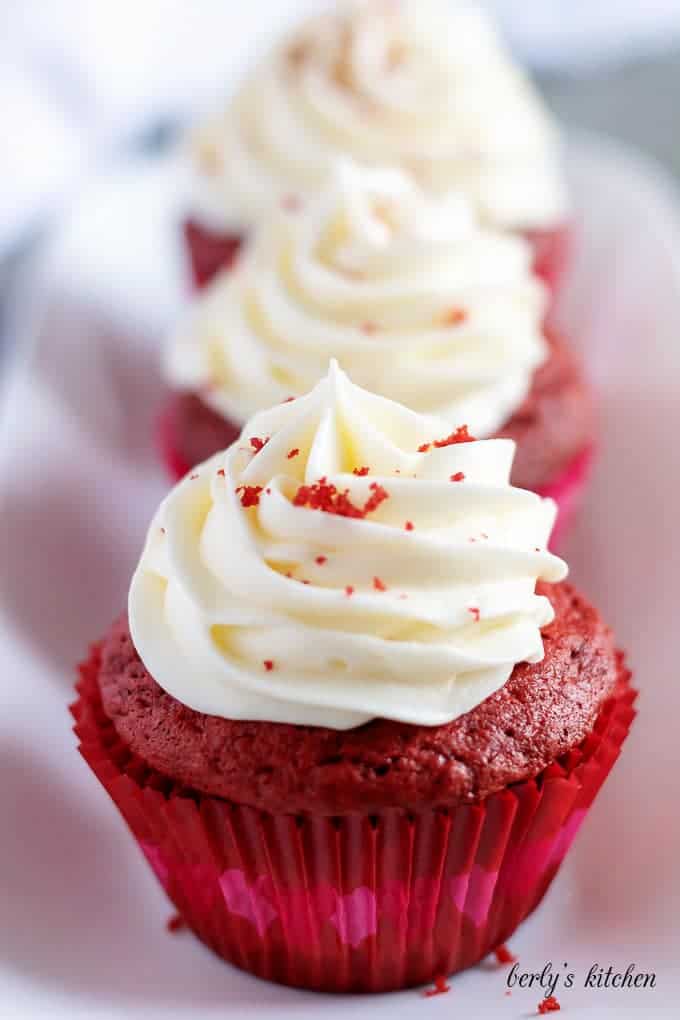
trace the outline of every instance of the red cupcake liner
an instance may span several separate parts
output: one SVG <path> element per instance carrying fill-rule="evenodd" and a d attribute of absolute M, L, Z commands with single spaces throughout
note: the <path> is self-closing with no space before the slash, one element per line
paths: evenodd
<path fill-rule="evenodd" d="M 553 499 L 557 505 L 557 514 L 549 544 L 551 549 L 556 549 L 565 536 L 572 521 L 579 507 L 590 475 L 595 454 L 594 447 L 589 446 L 576 456 L 558 478 L 549 485 L 540 487 L 536 491 L 540 496 Z"/>
<path fill-rule="evenodd" d="M 232 265 L 235 259 L 243 239 L 239 234 L 224 234 L 210 230 L 196 221 L 189 219 L 183 223 L 183 233 L 189 257 L 195 289 L 200 289 L 210 282 L 219 271 Z"/>
<path fill-rule="evenodd" d="M 548 287 L 553 296 L 557 292 L 568 267 L 571 255 L 573 238 L 571 229 L 566 223 L 550 230 L 526 231 L 525 236 L 534 249 L 534 271 Z"/>
<path fill-rule="evenodd" d="M 81 753 L 119 809 L 157 877 L 184 920 L 205 943 L 226 960 L 261 977 L 290 985 L 332 992 L 384 991 L 423 984 L 474 964 L 510 936 L 543 897 L 596 794 L 615 761 L 635 714 L 635 694 L 622 661 L 616 694 L 604 705 L 589 737 L 533 780 L 518 783 L 476 804 L 414 812 L 392 809 L 334 817 L 274 814 L 183 788 L 150 768 L 128 750 L 103 712 L 97 680 L 101 648 L 96 645 L 80 668 L 79 697 L 72 709 Z"/>
<path fill-rule="evenodd" d="M 166 469 L 172 481 L 176 482 L 182 479 L 192 468 L 178 448 L 175 441 L 176 427 L 173 411 L 173 403 L 170 399 L 165 405 L 157 421 L 156 437 L 158 450 L 161 456 Z"/>

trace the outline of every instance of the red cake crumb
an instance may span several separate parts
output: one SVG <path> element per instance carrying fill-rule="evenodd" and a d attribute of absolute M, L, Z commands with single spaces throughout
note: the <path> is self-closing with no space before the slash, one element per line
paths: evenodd
<path fill-rule="evenodd" d="M 266 437 L 264 440 L 258 437 L 250 437 L 249 441 L 251 446 L 256 453 L 261 451 L 261 450 L 268 442 L 270 437 Z"/>
<path fill-rule="evenodd" d="M 221 468 L 217 470 L 217 475 L 221 477 L 226 477 L 225 472 L 226 471 L 222 468 Z"/>
<path fill-rule="evenodd" d="M 382 486 L 377 483 L 372 483 L 369 487 L 372 493 L 372 494 L 364 505 L 363 511 L 364 515 L 377 509 L 380 504 L 388 498 L 389 494 Z"/>
<path fill-rule="evenodd" d="M 374 482 L 369 488 L 373 491 L 362 508 L 356 506 L 350 501 L 348 489 L 340 492 L 335 485 L 328 483 L 326 477 L 322 477 L 319 481 L 310 485 L 300 485 L 292 503 L 299 507 L 306 506 L 313 509 L 341 516 L 358 519 L 362 519 L 369 513 L 374 511 L 389 495 L 383 487 Z"/>
<path fill-rule="evenodd" d="M 239 487 L 234 491 L 241 494 L 241 505 L 245 508 L 255 507 L 259 505 L 260 499 L 260 494 L 262 491 L 262 486 L 252 486 L 244 485 Z"/>
<path fill-rule="evenodd" d="M 445 325 L 449 325 L 453 326 L 461 324 L 467 320 L 468 316 L 467 310 L 459 306 L 454 306 L 446 312 L 443 320 Z"/>
<path fill-rule="evenodd" d="M 479 622 L 480 618 L 480 612 L 479 608 L 475 607 L 471 607 L 467 610 L 473 617 L 475 622 Z M 475 541 L 472 538 L 471 541 Z"/>
<path fill-rule="evenodd" d="M 369 321 L 362 323 L 361 328 L 363 332 L 369 335 L 375 334 L 378 329 L 376 323 Z"/>
<path fill-rule="evenodd" d="M 538 1004 L 537 1011 L 537 1015 L 543 1015 L 561 1010 L 561 1006 L 555 996 L 551 996 L 544 999 Z"/>
<path fill-rule="evenodd" d="M 465 480 L 465 474 L 461 471 L 459 471 L 454 474 L 450 476 L 450 482 L 459 482 Z"/>
<path fill-rule="evenodd" d="M 176 913 L 169 917 L 166 923 L 166 928 L 169 933 L 174 934 L 182 930 L 186 927 L 186 923 L 180 914 Z"/>
<path fill-rule="evenodd" d="M 289 451 L 287 455 L 287 459 L 292 459 L 298 456 L 300 452 L 299 448 L 294 448 Z"/>
<path fill-rule="evenodd" d="M 510 964 L 515 963 L 517 959 L 511 952 L 505 944 L 500 944 L 494 951 L 497 960 L 499 964 Z"/>
<path fill-rule="evenodd" d="M 296 400 L 295 396 L 291 395 L 286 398 L 282 401 L 283 404 L 295 401 Z"/>
<path fill-rule="evenodd" d="M 432 997 L 450 992 L 450 985 L 446 982 L 446 978 L 442 975 L 437 975 L 434 979 L 434 988 L 426 989 L 424 993 L 424 997 Z"/>
<path fill-rule="evenodd" d="M 264 660 L 263 664 L 265 668 L 268 672 L 273 670 L 274 666 L 274 664 L 273 660 Z"/>
<path fill-rule="evenodd" d="M 448 437 L 434 441 L 433 445 L 437 448 L 441 448 L 455 444 L 476 441 L 474 437 L 469 434 L 467 425 L 462 425 L 452 432 Z"/>
<path fill-rule="evenodd" d="M 345 587 L 345 593 L 348 597 L 352 595 L 354 592 L 354 587 L 349 585 Z"/>
<path fill-rule="evenodd" d="M 315 558 L 315 562 L 319 565 L 324 565 L 327 561 L 327 557 L 323 555 L 320 555 Z"/>
<path fill-rule="evenodd" d="M 370 468 L 366 466 L 361 466 L 363 467 L 353 469 L 353 474 L 360 477 L 368 476 Z"/>
<path fill-rule="evenodd" d="M 405 525 L 404 524 L 405 530 L 410 531 L 414 530 L 414 526 L 412 522 L 410 520 L 406 520 Z"/>
<path fill-rule="evenodd" d="M 387 587 L 382 580 L 378 577 L 373 577 L 373 587 L 378 591 L 383 592 L 387 590 Z"/>

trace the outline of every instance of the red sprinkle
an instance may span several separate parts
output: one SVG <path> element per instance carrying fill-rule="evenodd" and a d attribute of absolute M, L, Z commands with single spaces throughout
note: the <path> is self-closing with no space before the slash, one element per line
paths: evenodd
<path fill-rule="evenodd" d="M 383 487 L 374 482 L 369 488 L 373 491 L 362 508 L 356 506 L 350 501 L 348 488 L 341 493 L 335 485 L 328 483 L 326 477 L 322 477 L 319 481 L 310 485 L 304 485 L 300 486 L 293 500 L 295 506 L 306 506 L 310 508 L 337 515 L 352 518 L 362 519 L 369 513 L 374 511 L 389 495 Z"/>
<path fill-rule="evenodd" d="M 434 441 L 434 445 L 436 448 L 440 448 L 460 443 L 475 441 L 475 438 L 469 434 L 467 425 L 462 425 L 452 432 L 448 437 Z"/>
<path fill-rule="evenodd" d="M 283 404 L 287 403 L 292 402 L 297 399 L 296 398 L 295 396 L 289 396 L 282 401 Z"/>
<path fill-rule="evenodd" d="M 262 491 L 262 486 L 252 486 L 244 485 L 239 487 L 234 491 L 241 494 L 241 505 L 245 508 L 249 508 L 258 506 L 260 501 L 260 494 Z"/>
<path fill-rule="evenodd" d="M 468 612 L 472 614 L 475 622 L 479 622 L 480 618 L 480 612 L 479 608 L 475 607 L 468 608 Z"/>
<path fill-rule="evenodd" d="M 461 324 L 467 320 L 468 316 L 467 310 L 459 306 L 454 306 L 444 315 L 444 324 L 453 326 Z"/>
<path fill-rule="evenodd" d="M 412 522 L 408 519 L 405 523 L 405 530 L 410 531 L 414 530 L 414 526 Z"/>
<path fill-rule="evenodd" d="M 499 964 L 511 964 L 516 962 L 517 958 L 513 955 L 505 944 L 500 944 L 494 951 L 497 960 Z"/>
<path fill-rule="evenodd" d="M 378 591 L 383 592 L 387 590 L 387 587 L 382 580 L 378 577 L 373 577 L 373 587 Z"/>
<path fill-rule="evenodd" d="M 537 1011 L 537 1015 L 543 1015 L 561 1010 L 561 1006 L 555 996 L 550 996 L 544 999 L 538 1004 Z"/>
<path fill-rule="evenodd" d="M 461 470 L 450 476 L 450 482 L 459 482 L 465 480 L 465 475 Z"/>
<path fill-rule="evenodd" d="M 217 475 L 221 477 L 225 477 L 225 471 L 223 468 L 219 468 L 217 472 Z"/>
<path fill-rule="evenodd" d="M 323 555 L 320 555 L 316 557 L 315 561 L 318 565 L 322 565 L 326 563 L 327 561 L 327 557 Z"/>
<path fill-rule="evenodd" d="M 424 453 L 428 451 L 430 447 L 441 448 L 460 443 L 476 441 L 474 437 L 469 434 L 467 425 L 462 425 L 455 430 L 447 437 L 429 443 L 425 443 L 418 447 L 418 452 Z"/>
<path fill-rule="evenodd" d="M 377 509 L 384 500 L 387 499 L 389 495 L 385 489 L 379 484 L 374 482 L 369 487 L 372 493 L 372 494 L 364 505 L 363 511 L 364 515 Z"/>
<path fill-rule="evenodd" d="M 434 988 L 428 989 L 424 992 L 424 997 L 431 997 L 447 993 L 450 991 L 450 986 L 447 984 L 446 979 L 443 975 L 437 975 L 434 979 Z"/>
<path fill-rule="evenodd" d="M 353 469 L 353 474 L 360 477 L 368 476 L 370 468 L 366 466 L 361 467 Z"/>
<path fill-rule="evenodd" d="M 264 666 L 267 672 L 268 671 L 272 671 L 274 667 L 274 664 L 272 660 L 264 660 Z"/>
<path fill-rule="evenodd" d="M 345 593 L 348 597 L 352 595 L 353 594 L 355 590 L 353 586 L 346 586 L 345 589 Z"/>
<path fill-rule="evenodd" d="M 256 452 L 260 452 L 267 443 L 270 437 L 266 437 L 264 440 L 258 437 L 251 437 L 249 441 L 251 446 Z"/>
<path fill-rule="evenodd" d="M 290 460 L 299 455 L 300 451 L 298 448 L 292 448 L 288 453 L 286 458 Z"/>
<path fill-rule="evenodd" d="M 180 914 L 176 913 L 169 917 L 166 923 L 166 927 L 167 931 L 173 934 L 182 930 L 186 927 L 186 923 Z"/>

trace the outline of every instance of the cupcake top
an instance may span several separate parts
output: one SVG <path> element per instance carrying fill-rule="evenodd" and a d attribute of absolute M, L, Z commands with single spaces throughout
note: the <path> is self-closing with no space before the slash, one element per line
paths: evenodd
<path fill-rule="evenodd" d="M 190 709 L 215 716 L 346 729 L 379 717 L 430 726 L 448 722 L 472 709 L 505 683 L 517 662 L 539 662 L 544 653 L 540 629 L 554 618 L 550 601 L 535 591 L 537 579 L 557 581 L 566 575 L 566 564 L 545 550 L 555 515 L 554 503 L 508 484 L 515 444 L 508 440 L 471 440 L 466 427 L 416 413 L 353 385 L 334 363 L 328 374 L 308 395 L 255 416 L 234 446 L 210 459 L 172 490 L 153 520 L 129 596 L 130 631 L 141 659 L 160 687 Z"/>
<path fill-rule="evenodd" d="M 539 229 L 554 226 L 565 216 L 565 199 L 559 166 L 557 132 L 533 87 L 507 54 L 486 14 L 469 2 L 454 4 L 431 0 L 367 0 L 343 4 L 338 11 L 322 14 L 306 22 L 297 33 L 267 55 L 225 110 L 201 126 L 190 139 L 194 182 L 192 214 L 208 226 L 243 230 L 252 226 L 279 201 L 316 193 L 338 155 L 348 154 L 366 166 L 399 166 L 411 173 L 426 190 L 441 193 L 457 187 L 470 197 L 484 220 L 510 229 Z"/>
<path fill-rule="evenodd" d="M 419 411 L 466 423 L 477 436 L 487 436 L 502 426 L 527 396 L 534 372 L 546 357 L 547 347 L 542 328 L 546 302 L 544 287 L 532 274 L 530 245 L 516 236 L 495 232 L 481 226 L 468 201 L 459 194 L 429 197 L 402 171 L 366 169 L 345 160 L 337 164 L 324 191 L 314 199 L 281 211 L 254 233 L 235 267 L 219 276 L 197 301 L 171 343 L 165 363 L 172 385 L 200 392 L 204 402 L 240 425 L 259 409 L 309 390 L 324 373 L 330 356 L 337 356 L 356 383 Z"/>

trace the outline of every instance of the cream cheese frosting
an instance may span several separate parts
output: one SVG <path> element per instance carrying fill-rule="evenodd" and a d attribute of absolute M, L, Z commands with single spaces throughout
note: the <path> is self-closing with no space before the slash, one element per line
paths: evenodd
<path fill-rule="evenodd" d="M 322 194 L 299 208 L 282 210 L 252 235 L 235 267 L 219 275 L 197 299 L 170 344 L 166 361 L 168 379 L 173 387 L 198 391 L 214 410 L 241 425 L 257 410 L 308 391 L 325 372 L 330 356 L 335 356 L 356 383 L 417 410 L 464 422 L 480 437 L 498 430 L 521 404 L 530 389 L 533 373 L 548 354 L 543 328 L 547 291 L 532 273 L 530 245 L 517 236 L 482 228 L 467 200 L 457 194 L 429 197 L 401 171 L 366 169 L 341 160 Z"/>
<path fill-rule="evenodd" d="M 566 564 L 546 549 L 556 511 L 554 502 L 509 485 L 515 443 L 504 439 L 469 440 L 466 429 L 413 411 L 357 387 L 335 364 L 309 394 L 256 415 L 231 447 L 208 460 L 170 491 L 154 518 L 129 593 L 129 617 L 132 636 L 144 664 L 164 690 L 192 709 L 220 717 L 349 728 L 379 717 L 426 725 L 446 723 L 471 709 L 504 684 L 517 663 L 543 658 L 541 628 L 554 617 L 549 599 L 535 593 L 536 580 L 557 581 L 566 576 Z"/>
<path fill-rule="evenodd" d="M 424 189 L 440 194 L 457 188 L 468 196 L 484 221 L 509 229 L 543 229 L 555 226 L 565 217 L 566 201 L 560 166 L 558 132 L 535 89 L 504 48 L 488 15 L 474 3 L 422 0 L 364 0 L 312 18 L 262 60 L 227 106 L 190 133 L 191 215 L 214 229 L 247 229 L 270 213 L 274 203 L 318 192 L 337 157 L 347 154 L 366 166 L 398 166 L 414 176 Z"/>

